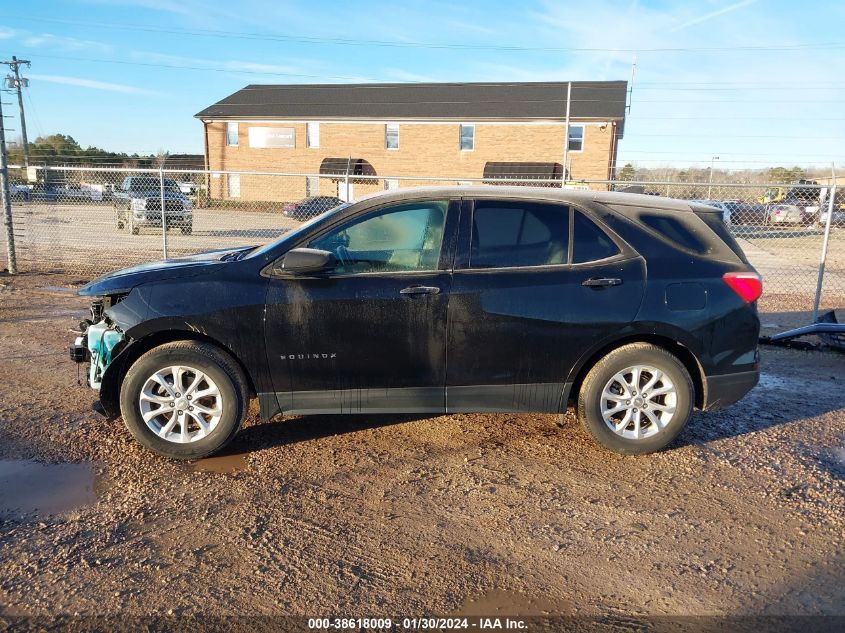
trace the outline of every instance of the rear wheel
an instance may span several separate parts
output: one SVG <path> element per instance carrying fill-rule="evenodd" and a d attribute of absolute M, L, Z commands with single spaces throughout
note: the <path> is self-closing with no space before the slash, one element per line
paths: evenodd
<path fill-rule="evenodd" d="M 248 391 L 245 378 L 234 360 L 224 352 L 209 344 L 190 341 L 179 341 L 157 347 L 140 357 L 130 368 L 121 387 L 120 402 L 122 416 L 127 427 L 140 443 L 159 455 L 176 459 L 194 459 L 214 453 L 224 447 L 238 431 L 248 408 Z"/>
<path fill-rule="evenodd" d="M 672 442 L 682 430 L 691 416 L 694 400 L 694 389 L 690 375 L 681 361 L 665 349 L 647 343 L 635 343 L 618 348 L 600 360 L 589 372 L 583 382 L 578 401 L 578 417 L 585 430 L 601 445 L 615 452 L 632 455 L 657 451 Z"/>

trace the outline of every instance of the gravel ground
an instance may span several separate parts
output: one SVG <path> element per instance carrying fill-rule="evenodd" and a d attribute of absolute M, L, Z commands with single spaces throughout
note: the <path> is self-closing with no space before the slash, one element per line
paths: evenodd
<path fill-rule="evenodd" d="M 585 437 L 572 415 L 454 415 L 423 419 L 393 416 L 313 416 L 261 423 L 254 411 L 226 456 L 184 465 L 157 458 L 134 442 L 120 422 L 108 422 L 89 411 L 94 393 L 76 384 L 76 367 L 65 357 L 70 328 L 86 311 L 86 302 L 67 290 L 77 279 L 55 275 L 0 276 L 0 463 L 51 470 L 39 464 L 79 463 L 84 476 L 54 476 L 54 496 L 37 509 L 14 478 L 3 480 L 0 507 L 0 615 L 96 614 L 270 614 L 387 616 L 489 612 L 497 606 L 520 616 L 540 613 L 640 615 L 705 614 L 845 614 L 845 402 L 841 354 L 765 348 L 763 381 L 744 401 L 724 412 L 697 414 L 672 448 L 651 456 L 621 457 L 598 448 Z"/>

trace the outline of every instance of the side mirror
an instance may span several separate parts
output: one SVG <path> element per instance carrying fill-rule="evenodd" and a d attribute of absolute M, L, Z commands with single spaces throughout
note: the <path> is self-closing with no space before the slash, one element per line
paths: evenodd
<path fill-rule="evenodd" d="M 275 269 L 280 272 L 286 272 L 292 274 L 302 274 L 319 272 L 329 270 L 335 267 L 336 261 L 334 254 L 328 251 L 308 248 L 294 248 L 283 257 L 281 265 Z"/>

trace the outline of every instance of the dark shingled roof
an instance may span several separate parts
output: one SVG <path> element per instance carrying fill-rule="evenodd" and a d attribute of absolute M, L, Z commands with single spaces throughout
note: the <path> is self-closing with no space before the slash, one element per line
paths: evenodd
<path fill-rule="evenodd" d="M 567 82 L 536 82 L 526 83 L 502 82 L 498 83 L 441 83 L 250 85 L 195 114 L 199 119 L 358 119 L 478 121 L 487 120 L 565 120 L 567 97 Z M 572 82 L 571 119 L 587 119 L 624 121 L 627 89 L 627 81 L 605 82 Z"/>

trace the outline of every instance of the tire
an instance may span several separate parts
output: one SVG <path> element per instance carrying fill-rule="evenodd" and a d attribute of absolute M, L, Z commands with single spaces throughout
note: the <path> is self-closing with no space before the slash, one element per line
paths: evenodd
<path fill-rule="evenodd" d="M 139 235 L 140 231 L 140 227 L 136 226 L 134 223 L 134 221 L 130 220 L 130 231 L 132 235 Z"/>
<path fill-rule="evenodd" d="M 120 219 L 118 219 L 117 224 L 117 228 L 118 230 L 122 230 L 124 227 L 124 222 Z"/>
<path fill-rule="evenodd" d="M 237 433 L 246 415 L 249 403 L 249 393 L 245 377 L 237 364 L 229 355 L 213 345 L 192 341 L 178 341 L 159 346 L 144 354 L 130 367 L 121 386 L 120 407 L 125 426 L 142 445 L 161 456 L 182 460 L 196 459 L 217 452 L 229 443 Z M 152 379 L 156 374 L 168 383 L 169 389 Z M 200 374 L 204 375 L 192 391 L 186 391 Z M 194 400 L 189 399 L 191 394 L 213 393 L 217 395 L 200 396 Z M 174 374 L 172 369 L 175 365 L 183 370 Z M 205 429 L 199 424 L 197 418 L 205 420 Z M 174 385 L 181 383 L 183 391 L 178 391 Z M 144 420 L 144 412 L 148 417 L 150 425 Z M 155 411 L 163 411 L 162 415 L 155 415 Z"/>
<path fill-rule="evenodd" d="M 672 442 L 682 430 L 690 418 L 694 402 L 694 387 L 688 371 L 681 361 L 665 349 L 646 343 L 635 343 L 623 346 L 609 353 L 592 367 L 584 379 L 579 395 L 577 413 L 579 421 L 590 436 L 603 447 L 624 455 L 645 454 L 660 450 Z M 622 375 L 626 388 L 618 378 L 621 373 L 639 366 L 641 371 L 638 381 L 633 372 Z M 645 394 L 638 388 L 633 388 L 634 384 L 663 392 L 657 395 Z M 662 373 L 654 383 L 649 382 L 657 375 L 655 369 Z M 606 390 L 617 398 L 602 397 Z M 612 421 L 615 431 L 605 420 L 606 416 Z M 629 414 L 631 418 L 623 428 L 622 424 Z M 636 423 L 638 417 L 640 421 L 639 428 Z M 612 412 L 618 406 L 620 410 Z"/>
<path fill-rule="evenodd" d="M 183 235 L 191 235 L 192 233 L 192 226 L 181 226 L 181 231 Z"/>

